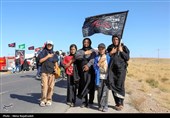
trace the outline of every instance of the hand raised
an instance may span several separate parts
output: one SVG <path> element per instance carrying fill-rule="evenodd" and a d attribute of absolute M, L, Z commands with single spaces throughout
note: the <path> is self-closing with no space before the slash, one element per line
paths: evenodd
<path fill-rule="evenodd" d="M 89 69 L 90 68 L 86 65 L 83 67 L 83 71 L 88 71 Z"/>
<path fill-rule="evenodd" d="M 49 54 L 47 55 L 49 59 L 50 58 L 54 56 L 54 54 Z"/>
<path fill-rule="evenodd" d="M 117 48 L 112 48 L 111 54 L 112 53 L 113 54 L 117 52 Z"/>
<path fill-rule="evenodd" d="M 85 50 L 85 55 L 88 55 L 92 53 L 92 51 L 91 50 L 87 50 L 86 52 Z"/>

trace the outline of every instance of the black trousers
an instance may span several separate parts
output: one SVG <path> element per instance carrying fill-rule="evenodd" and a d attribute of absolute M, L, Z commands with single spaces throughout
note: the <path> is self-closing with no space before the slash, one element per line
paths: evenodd
<path fill-rule="evenodd" d="M 95 93 L 95 83 L 94 78 L 91 78 L 91 82 L 90 87 L 91 85 L 89 92 L 85 97 L 85 103 L 89 104 L 87 103 L 92 104 L 93 104 Z"/>
<path fill-rule="evenodd" d="M 79 99 L 82 99 L 82 102 L 87 103 L 85 104 L 91 103 L 89 104 L 93 104 L 95 91 L 95 81 L 94 74 L 87 72 L 86 72 L 82 74 L 84 75 L 82 76 L 81 77 L 79 83 L 78 95 L 77 95 Z M 84 97 L 85 101 L 83 99 Z"/>
<path fill-rule="evenodd" d="M 76 101 L 76 90 L 77 88 L 75 82 L 74 84 L 74 80 L 73 76 L 67 75 L 67 102 L 75 103 Z"/>
<path fill-rule="evenodd" d="M 84 96 L 85 100 L 84 102 L 87 104 L 90 103 L 88 104 L 93 104 L 95 92 L 95 86 L 94 86 L 90 89 L 89 93 L 89 95 L 88 93 L 85 97 Z"/>
<path fill-rule="evenodd" d="M 114 95 L 114 91 L 112 91 L 112 92 L 116 105 L 124 105 L 124 99 L 122 98 L 120 98 Z"/>

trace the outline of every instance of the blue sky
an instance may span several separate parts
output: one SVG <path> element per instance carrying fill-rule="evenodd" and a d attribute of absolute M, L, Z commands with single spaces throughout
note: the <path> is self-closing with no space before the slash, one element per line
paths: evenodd
<path fill-rule="evenodd" d="M 74 43 L 78 46 L 79 50 L 82 46 L 83 35 L 82 34 L 82 27 L 86 17 L 102 14 L 129 10 L 123 36 L 123 41 L 125 45 L 129 48 L 131 57 L 151 57 L 158 58 L 158 48 L 159 50 L 159 57 L 164 58 L 170 58 L 170 2 L 167 0 L 151 0 L 153 1 L 145 0 L 146 1 L 136 0 L 130 1 L 124 0 L 88 0 L 90 1 L 82 0 L 67 1 L 65 0 L 1 0 L 0 13 L 1 19 L 0 32 L 1 30 L 0 36 L 1 40 L 0 42 L 1 52 L 1 56 L 8 56 L 14 55 L 16 49 L 18 49 L 18 45 L 24 43 L 27 45 L 25 50 L 27 54 L 31 53 L 34 51 L 27 50 L 29 46 L 41 47 L 47 40 L 51 40 L 55 43 L 54 50 L 61 50 L 66 51 L 69 49 L 69 45 Z M 96 48 L 99 43 L 105 43 L 107 47 L 111 42 L 111 36 L 106 35 L 102 34 L 95 34 L 89 37 L 92 41 L 92 47 Z M 16 42 L 16 48 L 9 48 L 7 44 Z"/>

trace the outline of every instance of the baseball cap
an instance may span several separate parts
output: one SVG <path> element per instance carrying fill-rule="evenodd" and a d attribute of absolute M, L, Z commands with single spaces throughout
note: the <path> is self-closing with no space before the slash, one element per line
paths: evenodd
<path fill-rule="evenodd" d="M 98 46 L 98 48 L 106 48 L 105 44 L 104 43 L 100 43 Z"/>
<path fill-rule="evenodd" d="M 53 45 L 53 42 L 51 41 L 47 41 L 46 44 L 50 44 Z"/>

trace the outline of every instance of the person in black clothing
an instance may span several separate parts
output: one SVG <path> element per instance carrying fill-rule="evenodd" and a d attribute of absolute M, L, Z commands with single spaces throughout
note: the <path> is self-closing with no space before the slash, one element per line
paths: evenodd
<path fill-rule="evenodd" d="M 96 54 L 95 50 L 91 47 L 91 40 L 89 38 L 85 38 L 83 41 L 83 48 L 77 51 L 75 55 L 76 65 L 78 71 L 78 75 L 80 79 L 79 82 L 78 95 L 76 96 L 80 99 L 82 99 L 82 104 L 81 107 L 88 107 L 89 104 L 93 104 L 95 88 L 95 74 L 93 66 L 94 62 L 94 57 L 95 59 Z M 88 99 L 88 95 L 89 93 L 89 97 Z M 84 98 L 85 100 L 84 102 L 83 100 Z"/>
<path fill-rule="evenodd" d="M 29 71 L 29 65 L 27 61 L 27 59 L 25 59 L 23 63 L 21 68 L 22 68 L 23 71 Z"/>
<path fill-rule="evenodd" d="M 114 99 L 116 104 L 115 106 L 116 110 L 122 110 L 124 105 L 123 103 L 125 95 L 125 90 L 124 85 L 127 69 L 127 61 L 129 60 L 130 56 L 129 57 L 130 52 L 128 48 L 125 45 L 121 44 L 120 43 L 120 39 L 119 37 L 115 35 L 116 36 L 112 36 L 112 44 L 108 46 L 107 50 L 110 54 L 111 58 L 109 67 L 108 71 L 109 69 L 108 81 L 108 85 L 109 87 L 112 91 Z"/>
<path fill-rule="evenodd" d="M 69 55 L 65 56 L 62 63 L 63 63 L 63 65 L 65 68 L 67 76 L 67 105 L 71 105 L 69 106 L 74 107 L 76 102 L 77 85 L 74 80 L 75 80 L 74 77 L 74 70 L 73 72 L 74 67 L 74 63 L 70 63 L 70 61 L 72 61 L 73 58 L 77 50 L 77 46 L 75 44 L 71 44 L 73 45 L 70 45 L 70 51 Z M 70 64 L 68 65 L 69 62 Z"/>

